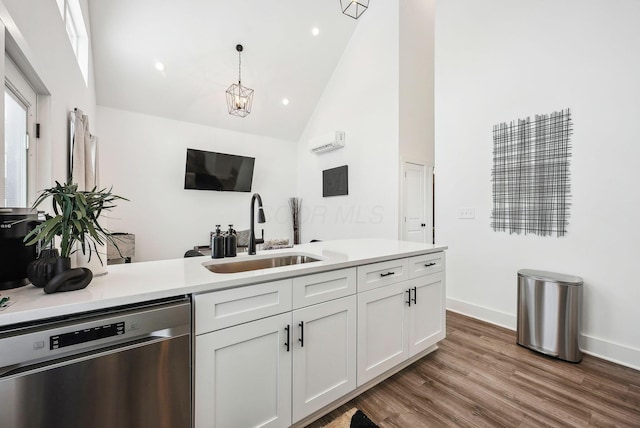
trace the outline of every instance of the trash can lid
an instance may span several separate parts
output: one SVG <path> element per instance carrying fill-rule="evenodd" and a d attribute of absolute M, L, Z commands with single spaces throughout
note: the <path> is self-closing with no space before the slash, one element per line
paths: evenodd
<path fill-rule="evenodd" d="M 552 272 L 528 269 L 522 269 L 518 271 L 518 276 L 524 277 L 528 277 L 539 280 L 551 282 L 564 283 L 570 285 L 583 285 L 583 280 L 581 277 Z"/>

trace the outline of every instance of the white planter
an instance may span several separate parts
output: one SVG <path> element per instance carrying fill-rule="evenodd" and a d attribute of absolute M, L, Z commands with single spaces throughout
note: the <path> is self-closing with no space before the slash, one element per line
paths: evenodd
<path fill-rule="evenodd" d="M 72 267 L 82 267 L 89 268 L 92 272 L 94 276 L 99 276 L 107 274 L 107 260 L 106 247 L 98 245 L 98 251 L 100 259 L 94 250 L 91 253 L 90 261 L 88 248 L 86 254 L 84 254 L 78 245 L 78 251 L 71 257 L 72 261 Z M 103 262 L 101 264 L 100 258 Z M 75 266 L 73 265 L 75 260 Z"/>

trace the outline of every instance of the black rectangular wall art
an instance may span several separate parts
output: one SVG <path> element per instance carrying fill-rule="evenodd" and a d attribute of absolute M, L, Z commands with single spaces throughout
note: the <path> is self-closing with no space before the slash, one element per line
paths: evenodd
<path fill-rule="evenodd" d="M 348 165 L 337 167 L 323 171 L 323 197 L 346 195 L 348 195 Z"/>
<path fill-rule="evenodd" d="M 531 233 L 543 236 L 565 236 L 567 229 L 570 202 L 570 176 L 569 171 L 571 151 L 570 139 L 572 132 L 571 110 L 567 109 L 547 115 L 536 115 L 534 121 L 529 118 L 495 125 L 493 129 L 493 169 L 492 173 L 493 191 L 492 227 L 494 231 L 507 231 L 511 233 Z"/>

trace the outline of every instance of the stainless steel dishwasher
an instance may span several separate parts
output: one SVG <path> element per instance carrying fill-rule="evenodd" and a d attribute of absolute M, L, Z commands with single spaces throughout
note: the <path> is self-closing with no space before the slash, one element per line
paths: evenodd
<path fill-rule="evenodd" d="M 28 325 L 21 325 L 0 330 L 0 426 L 8 428 L 186 428 L 191 427 L 191 306 L 188 297 L 167 301 L 90 313 Z"/>

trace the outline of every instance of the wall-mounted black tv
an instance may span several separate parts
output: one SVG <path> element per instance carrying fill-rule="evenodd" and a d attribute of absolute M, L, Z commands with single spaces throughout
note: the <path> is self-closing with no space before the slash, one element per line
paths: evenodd
<path fill-rule="evenodd" d="M 255 158 L 193 149 L 187 149 L 184 189 L 247 192 L 251 191 L 253 173 Z"/>

